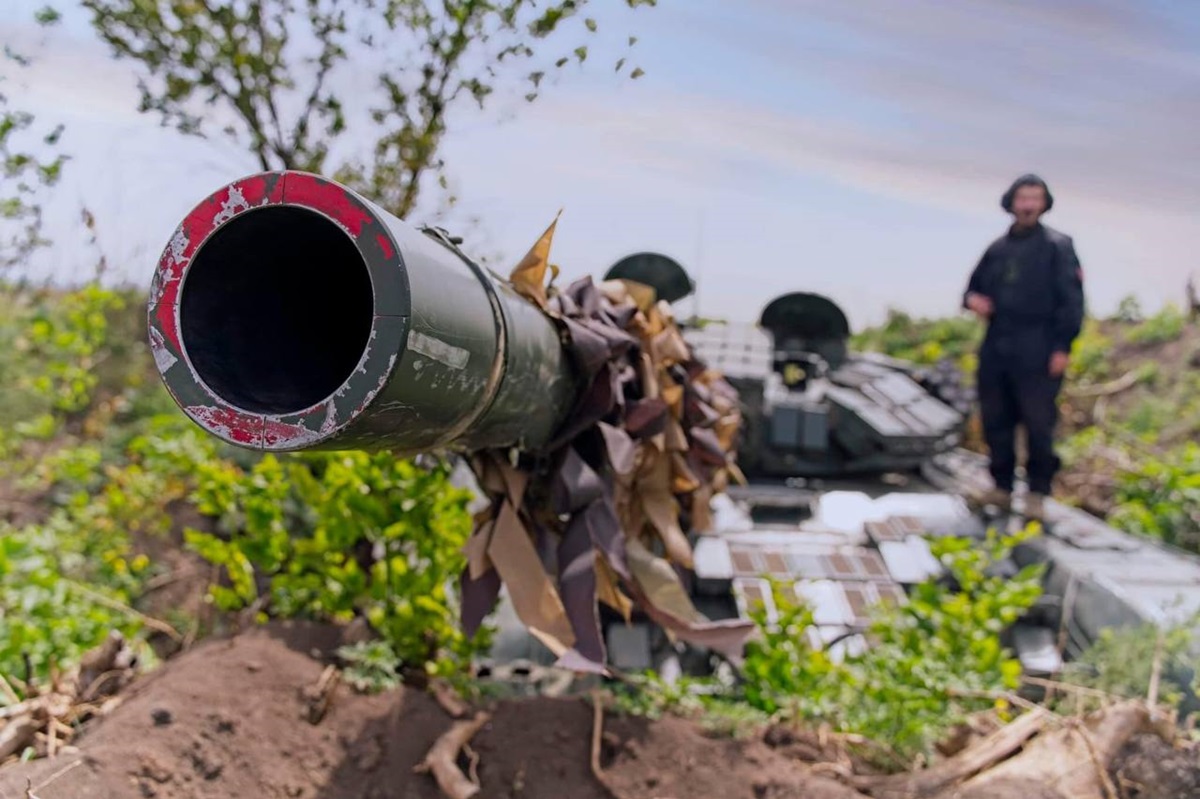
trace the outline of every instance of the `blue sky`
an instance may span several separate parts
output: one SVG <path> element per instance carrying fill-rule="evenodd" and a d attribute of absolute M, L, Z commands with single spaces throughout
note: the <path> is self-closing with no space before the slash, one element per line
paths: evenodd
<path fill-rule="evenodd" d="M 660 0 L 659 8 L 628 12 L 615 0 L 597 0 L 592 12 L 609 36 L 594 45 L 585 69 L 568 71 L 536 104 L 502 100 L 486 114 L 461 113 L 443 149 L 461 203 L 454 218 L 475 251 L 515 261 L 561 207 L 554 256 L 568 276 L 599 272 L 628 252 L 654 248 L 676 256 L 700 279 L 699 307 L 704 314 L 748 322 L 777 293 L 799 289 L 821 290 L 842 303 L 856 325 L 878 321 L 889 305 L 924 314 L 954 313 L 966 276 L 987 243 L 1005 228 L 997 197 L 1015 175 L 1034 169 L 1049 180 L 1059 203 L 1046 222 L 1076 237 L 1092 309 L 1110 312 L 1122 296 L 1135 292 L 1149 308 L 1180 299 L 1188 273 L 1200 268 L 1200 2 L 1153 2 L 869 0 Z M 35 54 L 37 63 L 5 85 L 15 102 L 68 127 L 64 142 L 75 158 L 48 215 L 57 247 L 39 256 L 38 268 L 68 274 L 88 262 L 76 220 L 81 202 L 95 210 L 107 256 L 130 279 L 144 281 L 178 218 L 208 191 L 255 168 L 248 156 L 218 140 L 185 139 L 137 113 L 132 66 L 111 61 L 78 12 L 61 3 L 66 23 L 48 35 L 27 23 L 40 1 L 9 0 L 0 7 L 0 40 Z M 639 36 L 635 59 L 647 72 L 638 82 L 619 79 L 610 69 L 628 32 Z"/>

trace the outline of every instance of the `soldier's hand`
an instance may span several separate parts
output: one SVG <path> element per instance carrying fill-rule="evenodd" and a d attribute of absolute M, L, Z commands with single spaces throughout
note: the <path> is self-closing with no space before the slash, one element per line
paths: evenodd
<path fill-rule="evenodd" d="M 990 298 L 981 294 L 975 293 L 970 293 L 967 298 L 967 307 L 972 311 L 984 318 L 988 318 L 992 315 L 994 308 L 993 304 Z"/>
<path fill-rule="evenodd" d="M 1065 352 L 1054 352 L 1050 358 L 1049 367 L 1049 372 L 1052 377 L 1061 377 L 1065 372 L 1069 364 L 1069 354 Z"/>

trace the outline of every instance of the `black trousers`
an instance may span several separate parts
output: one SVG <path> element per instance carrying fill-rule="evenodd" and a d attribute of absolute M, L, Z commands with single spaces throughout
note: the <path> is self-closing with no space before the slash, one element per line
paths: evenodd
<path fill-rule="evenodd" d="M 1048 357 L 1045 364 L 1038 363 L 1041 359 L 1012 358 L 996 353 L 983 352 L 981 356 L 977 378 L 984 436 L 990 452 L 990 470 L 997 488 L 1012 491 L 1016 466 L 1016 430 L 1019 424 L 1026 429 L 1028 452 L 1026 469 L 1030 492 L 1050 494 L 1052 480 L 1061 463 L 1055 453 L 1053 437 L 1057 419 L 1057 399 L 1063 379 L 1051 377 L 1048 371 Z"/>

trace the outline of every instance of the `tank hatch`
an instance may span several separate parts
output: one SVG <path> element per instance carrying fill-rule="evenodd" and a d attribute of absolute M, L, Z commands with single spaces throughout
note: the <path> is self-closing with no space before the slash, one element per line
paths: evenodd
<path fill-rule="evenodd" d="M 683 266 L 668 256 L 651 252 L 641 252 L 624 257 L 610 268 L 605 276 L 606 281 L 620 279 L 634 281 L 654 288 L 659 299 L 672 304 L 694 293 L 695 285 Z"/>

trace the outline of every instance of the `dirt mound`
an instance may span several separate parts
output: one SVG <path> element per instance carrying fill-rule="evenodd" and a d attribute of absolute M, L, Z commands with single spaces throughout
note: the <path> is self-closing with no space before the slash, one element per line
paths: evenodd
<path fill-rule="evenodd" d="M 432 777 L 412 771 L 452 720 L 429 695 L 409 690 L 367 697 L 339 688 L 323 720 L 314 725 L 306 721 L 306 692 L 319 682 L 324 668 L 321 657 L 340 642 L 331 628 L 281 625 L 257 630 L 231 639 L 209 641 L 184 654 L 130 690 L 123 704 L 78 739 L 79 752 L 0 770 L 0 797 L 22 797 L 28 779 L 39 799 L 96 799 L 112 797 L 158 797 L 162 799 L 265 799 L 269 797 L 339 799 L 434 799 L 440 795 Z M 602 757 L 606 778 L 620 799 L 700 797 L 846 799 L 860 795 L 836 783 L 809 774 L 761 742 L 709 738 L 690 722 L 674 719 L 651 722 L 635 718 L 607 718 Z M 594 709 L 587 700 L 542 698 L 498 703 L 490 721 L 473 739 L 483 797 L 520 797 L 524 799 L 611 799 L 612 795 L 592 777 L 589 763 Z"/>
<path fill-rule="evenodd" d="M 1140 735 L 1131 740 L 1116 759 L 1112 770 L 1115 782 L 1119 783 L 1127 799 L 1176 799 L 1180 797 L 1200 797 L 1200 749 L 1193 747 L 1187 749 L 1173 747 L 1156 735 Z"/>
<path fill-rule="evenodd" d="M 684 719 L 668 717 L 655 721 L 626 717 L 606 722 L 602 761 L 606 780 L 620 797 L 657 797 L 679 799 L 690 797 L 781 799 L 860 799 L 862 795 L 836 782 L 811 774 L 808 769 L 773 749 L 759 739 L 743 740 L 709 736 L 695 724 Z"/>
<path fill-rule="evenodd" d="M 127 691 L 122 704 L 76 739 L 77 748 L 54 759 L 0 769 L 0 799 L 22 797 L 28 783 L 37 799 L 101 799 L 131 797 L 171 799 L 437 799 L 441 796 L 432 776 L 413 771 L 453 721 L 432 697 L 412 689 L 365 697 L 339 686 L 319 723 L 308 722 L 313 692 L 325 673 L 328 654 L 341 643 L 341 632 L 328 626 L 275 624 L 228 639 L 210 640 L 181 655 Z M 470 741 L 482 798 L 526 799 L 861 799 L 864 795 L 817 773 L 834 759 L 819 738 L 777 728 L 745 740 L 709 735 L 697 723 L 678 718 L 605 717 L 599 750 L 604 785 L 591 772 L 594 707 L 588 698 L 504 700 L 489 708 L 490 720 Z M 997 779 L 966 779 L 985 763 L 969 751 L 959 756 L 980 761 L 965 770 L 955 760 L 909 775 L 846 777 L 878 799 L 933 795 L 968 799 L 1033 799 L 1058 795 L 1019 784 L 1029 778 L 1021 758 L 1038 767 L 1038 747 L 1072 745 L 1071 727 L 1042 729 L 1043 722 L 1029 714 L 983 741 L 980 749 L 997 748 L 997 738 L 1019 735 L 985 759 L 990 764 L 1022 748 L 1022 753 L 994 767 Z M 1107 740 L 1098 734 L 1096 746 L 1118 752 L 1110 775 L 1130 799 L 1200 796 L 1200 765 L 1194 750 L 1175 749 L 1152 734 Z M 1121 705 L 1111 711 L 1141 720 L 1146 711 Z M 470 772 L 466 756 L 458 764 Z"/>

